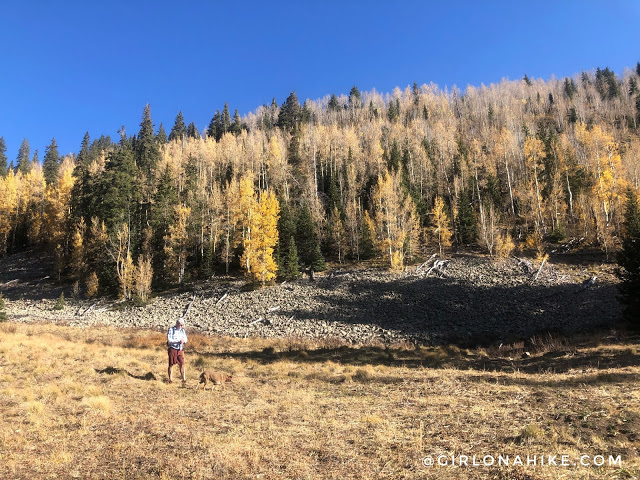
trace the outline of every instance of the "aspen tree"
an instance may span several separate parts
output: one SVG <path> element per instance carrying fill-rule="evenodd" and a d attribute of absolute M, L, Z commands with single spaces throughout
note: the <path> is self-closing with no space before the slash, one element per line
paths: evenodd
<path fill-rule="evenodd" d="M 535 186 L 535 199 L 537 210 L 537 220 L 536 224 L 538 229 L 545 230 L 544 219 L 542 212 L 541 201 L 542 201 L 538 178 L 539 171 L 544 170 L 543 155 L 544 157 L 544 146 L 543 142 L 536 138 L 532 137 L 528 137 L 524 143 L 523 152 L 525 157 L 525 161 L 528 168 L 533 171 L 532 175 Z"/>
<path fill-rule="evenodd" d="M 191 209 L 181 204 L 175 206 L 173 223 L 169 226 L 168 235 L 165 236 L 165 243 L 164 250 L 169 274 L 171 279 L 179 284 L 183 283 L 185 276 L 189 239 L 187 228 L 188 226 Z"/>
<path fill-rule="evenodd" d="M 388 259 L 391 269 L 402 269 L 405 263 L 405 258 L 412 244 L 416 245 L 419 232 L 419 228 L 414 203 L 409 195 L 403 194 L 400 183 L 400 173 L 386 173 L 378 178 L 378 182 L 372 193 L 373 204 L 375 209 L 375 215 L 374 219 L 381 247 Z"/>
<path fill-rule="evenodd" d="M 436 196 L 433 209 L 432 209 L 431 214 L 433 218 L 432 223 L 433 224 L 432 233 L 438 244 L 440 257 L 442 257 L 445 248 L 451 246 L 451 241 L 452 233 L 449 227 L 449 220 L 446 214 L 444 201 L 441 196 Z"/>
<path fill-rule="evenodd" d="M 151 290 L 151 285 L 153 277 L 153 272 L 151 262 L 149 258 L 141 254 L 138 258 L 138 263 L 135 269 L 135 288 L 136 294 L 140 301 L 144 303 L 148 301 Z"/>
<path fill-rule="evenodd" d="M 261 198 L 257 205 L 256 214 L 252 216 L 250 222 L 252 223 L 251 236 L 245 239 L 245 246 L 241 264 L 247 266 L 246 274 L 263 285 L 276 277 L 277 265 L 273 256 L 274 248 L 278 240 L 277 224 L 279 209 L 279 204 L 273 192 L 262 192 Z"/>

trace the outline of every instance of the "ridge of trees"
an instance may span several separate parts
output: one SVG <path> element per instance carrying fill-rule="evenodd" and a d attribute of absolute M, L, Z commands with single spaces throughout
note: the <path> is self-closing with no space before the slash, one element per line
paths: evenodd
<path fill-rule="evenodd" d="M 28 139 L 23 140 L 14 167 L 7 164 L 6 143 L 0 138 L 0 255 L 36 247 L 52 257 L 57 278 L 79 282 L 88 296 L 103 293 L 147 299 L 148 291 L 211 276 L 216 270 L 242 269 L 250 279 L 265 284 L 277 277 L 296 278 L 302 269 L 323 270 L 327 259 L 340 262 L 380 257 L 390 268 L 403 269 L 409 262 L 454 248 L 472 247 L 496 255 L 507 255 L 516 246 L 544 253 L 544 243 L 574 238 L 599 247 L 608 254 L 625 246 L 625 191 L 639 192 L 640 120 L 639 66 L 620 77 L 607 68 L 565 79 L 505 81 L 488 86 L 443 90 L 434 85 L 414 85 L 384 95 L 352 88 L 348 96 L 332 94 L 318 101 L 306 100 L 302 105 L 293 91 L 281 105 L 274 100 L 241 118 L 236 109 L 232 118 L 228 103 L 214 113 L 207 129 L 201 132 L 179 112 L 168 135 L 161 123 L 156 133 L 149 104 L 144 108 L 138 133 L 129 137 L 122 128 L 118 143 L 104 136 L 94 140 L 86 132 L 77 154 L 60 157 L 55 140 L 47 147 L 43 164 L 31 160 Z"/>

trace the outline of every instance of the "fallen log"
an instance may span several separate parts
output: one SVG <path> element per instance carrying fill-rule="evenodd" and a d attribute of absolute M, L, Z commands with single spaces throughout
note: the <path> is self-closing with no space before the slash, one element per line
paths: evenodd
<path fill-rule="evenodd" d="M 548 257 L 549 256 L 545 255 L 535 276 L 533 280 L 533 282 L 537 281 L 537 279 Z"/>
<path fill-rule="evenodd" d="M 437 255 L 435 252 L 429 259 L 422 264 L 417 267 L 416 269 L 416 273 L 419 273 L 420 271 L 421 270 L 431 263 L 433 260 Z"/>
<path fill-rule="evenodd" d="M 190 310 L 192 305 L 194 302 L 196 298 L 196 295 L 194 294 L 191 301 L 190 302 L 181 317 L 183 320 L 187 316 Z"/>
<path fill-rule="evenodd" d="M 225 294 L 217 300 L 215 305 L 217 305 L 222 302 L 226 297 L 227 299 L 228 293 L 229 292 L 225 292 Z"/>

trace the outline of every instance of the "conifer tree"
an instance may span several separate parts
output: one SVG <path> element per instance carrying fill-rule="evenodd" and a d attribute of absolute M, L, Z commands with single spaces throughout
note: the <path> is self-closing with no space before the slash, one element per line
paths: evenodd
<path fill-rule="evenodd" d="M 328 110 L 331 111 L 339 111 L 340 109 L 340 105 L 336 96 L 333 92 L 328 103 Z"/>
<path fill-rule="evenodd" d="M 472 191 L 469 189 L 465 189 L 458 198 L 457 219 L 456 225 L 457 224 L 459 232 L 459 242 L 464 245 L 472 243 L 477 239 L 477 222 L 472 205 Z"/>
<path fill-rule="evenodd" d="M 169 141 L 180 140 L 187 137 L 187 129 L 181 110 L 177 115 L 173 126 L 170 132 L 168 139 Z"/>
<path fill-rule="evenodd" d="M 164 127 L 162 121 L 159 126 L 158 131 L 156 137 L 157 142 L 160 146 L 164 145 L 168 142 L 168 138 Z"/>
<path fill-rule="evenodd" d="M 296 227 L 296 236 L 295 236 L 298 253 L 301 263 L 307 267 L 311 268 L 315 271 L 324 271 L 326 267 L 325 261 L 321 251 L 308 203 L 306 203 L 299 209 Z"/>
<path fill-rule="evenodd" d="M 17 171 L 21 171 L 23 175 L 27 173 L 31 170 L 30 153 L 30 146 L 28 140 L 24 138 L 19 149 L 16 165 Z"/>
<path fill-rule="evenodd" d="M 297 96 L 294 90 L 287 98 L 281 107 L 276 125 L 283 130 L 292 133 L 298 126 L 300 121 L 301 109 Z"/>
<path fill-rule="evenodd" d="M 357 86 L 354 85 L 351 89 L 349 96 L 349 107 L 353 109 L 357 109 L 362 108 L 362 99 L 361 94 L 357 87 Z"/>
<path fill-rule="evenodd" d="M 278 270 L 281 277 L 286 280 L 293 280 L 299 278 L 301 275 L 299 265 L 299 260 L 294 236 L 292 235 L 289 240 L 286 255 L 281 267 Z"/>
<path fill-rule="evenodd" d="M 187 130 L 187 137 L 189 138 L 196 139 L 200 139 L 201 137 L 200 133 L 196 127 L 194 122 L 192 122 L 188 125 Z"/>
<path fill-rule="evenodd" d="M 160 153 L 157 141 L 154 133 L 153 124 L 151 117 L 151 109 L 149 103 L 144 107 L 142 120 L 140 124 L 140 129 L 134 144 L 135 146 L 135 158 L 137 166 L 146 177 L 147 182 L 151 182 L 155 168 L 160 158 Z"/>
<path fill-rule="evenodd" d="M 223 134 L 221 114 L 217 109 L 208 127 L 207 132 L 208 137 L 213 138 L 217 141 L 219 141 Z"/>
<path fill-rule="evenodd" d="M 165 287 L 171 283 L 171 279 L 167 263 L 167 255 L 165 251 L 165 240 L 169 235 L 169 229 L 173 221 L 174 207 L 177 203 L 178 199 L 177 191 L 175 189 L 169 165 L 166 165 L 158 181 L 157 188 L 153 200 L 153 208 L 151 218 L 151 224 L 153 233 L 152 238 L 152 250 L 154 253 L 152 259 L 152 265 L 154 284 L 159 287 Z"/>
<path fill-rule="evenodd" d="M 242 122 L 237 109 L 235 109 L 233 118 L 233 122 L 231 128 L 232 133 L 236 135 L 238 135 L 242 132 L 243 126 Z"/>
<path fill-rule="evenodd" d="M 5 177 L 7 174 L 8 165 L 7 163 L 8 159 L 6 155 L 6 151 L 7 149 L 4 137 L 0 137 L 0 177 Z"/>
<path fill-rule="evenodd" d="M 56 142 L 54 137 L 51 142 L 51 143 L 46 149 L 43 164 L 43 168 L 46 184 L 50 185 L 55 183 L 57 178 L 60 165 L 60 157 L 58 151 Z"/>
<path fill-rule="evenodd" d="M 634 329 L 640 329 L 640 201 L 637 194 L 633 189 L 628 188 L 626 195 L 624 223 L 624 230 L 622 240 L 622 247 L 617 256 L 618 269 L 617 274 L 621 281 L 619 288 L 622 300 L 625 305 L 625 315 L 631 322 Z"/>
<path fill-rule="evenodd" d="M 230 131 L 231 127 L 231 120 L 228 103 L 226 102 L 225 102 L 221 118 L 222 131 L 220 135 L 221 136 Z"/>
<path fill-rule="evenodd" d="M 359 244 L 359 260 L 366 260 L 374 257 L 375 253 L 375 245 L 374 240 L 375 230 L 375 226 L 370 216 L 368 211 L 365 211 L 360 225 L 359 238 L 358 246 Z"/>

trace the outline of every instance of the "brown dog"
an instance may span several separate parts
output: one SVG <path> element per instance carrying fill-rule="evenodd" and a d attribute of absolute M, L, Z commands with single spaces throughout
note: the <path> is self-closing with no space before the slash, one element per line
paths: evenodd
<path fill-rule="evenodd" d="M 213 390 L 216 385 L 221 385 L 224 389 L 224 383 L 232 381 L 232 376 L 223 373 L 206 370 L 201 373 L 200 378 L 200 382 L 196 387 L 196 391 L 203 382 L 205 391 L 208 383 L 212 384 L 211 390 Z"/>

